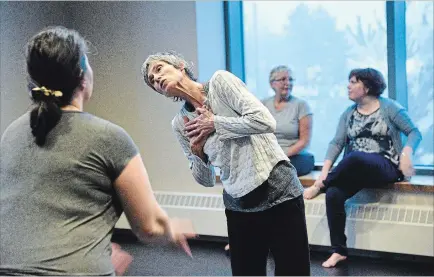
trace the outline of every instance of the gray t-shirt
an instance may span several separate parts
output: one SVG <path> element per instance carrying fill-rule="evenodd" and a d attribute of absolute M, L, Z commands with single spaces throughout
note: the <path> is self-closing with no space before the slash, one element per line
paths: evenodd
<path fill-rule="evenodd" d="M 122 207 L 112 184 L 132 158 L 140 152 L 130 137 L 121 127 L 87 113 L 77 112 L 64 112 L 59 124 L 48 134 L 46 144 L 42 147 L 35 145 L 29 124 L 29 112 L 22 116 L 10 125 L 3 135 L 0 146 L 1 153 L 0 194 L 0 275 L 11 274 L 86 275 L 114 275 L 114 270 L 111 261 L 111 245 L 110 241 L 115 224 L 122 212 Z"/>
<path fill-rule="evenodd" d="M 291 95 L 289 100 L 284 108 L 280 110 L 276 110 L 274 104 L 274 96 L 263 100 L 262 102 L 269 110 L 275 119 L 277 124 L 276 129 L 274 133 L 280 146 L 287 155 L 289 148 L 299 140 L 299 123 L 300 119 L 308 115 L 312 115 L 312 113 L 307 102 L 301 99 Z"/>

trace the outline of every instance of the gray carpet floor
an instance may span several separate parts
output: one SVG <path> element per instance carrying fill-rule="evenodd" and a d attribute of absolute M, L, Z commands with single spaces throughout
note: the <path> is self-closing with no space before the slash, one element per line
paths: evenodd
<path fill-rule="evenodd" d="M 225 276 L 231 275 L 230 262 L 223 249 L 225 242 L 219 242 L 205 241 L 197 240 L 191 241 L 190 245 L 193 253 L 193 258 L 190 258 L 179 249 L 170 246 L 154 245 L 145 245 L 136 241 L 131 241 L 119 240 L 113 239 L 118 243 L 127 251 L 132 255 L 134 259 L 125 275 L 134 276 Z M 402 260 L 356 256 L 350 257 L 348 261 L 340 266 L 330 269 L 322 268 L 321 263 L 330 255 L 322 251 L 311 251 L 311 272 L 312 276 L 434 276 L 434 260 L 414 261 Z M 272 276 L 274 267 L 271 257 L 268 264 L 268 275 Z"/>

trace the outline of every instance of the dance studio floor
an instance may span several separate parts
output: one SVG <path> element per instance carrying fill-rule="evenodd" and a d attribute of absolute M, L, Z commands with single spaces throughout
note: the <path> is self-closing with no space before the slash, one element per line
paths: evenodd
<path fill-rule="evenodd" d="M 133 276 L 138 275 L 143 276 L 147 275 L 158 276 L 226 276 L 231 275 L 229 258 L 225 254 L 223 248 L 226 243 L 220 242 L 198 241 L 192 241 L 190 245 L 193 253 L 193 260 L 178 249 L 168 246 L 147 246 L 138 242 L 113 239 L 117 242 L 127 251 L 133 255 L 134 259 L 125 275 Z M 328 255 L 322 251 L 313 251 L 311 254 L 311 272 L 313 276 L 406 276 L 434 276 L 434 266 L 428 262 L 434 260 L 412 261 L 395 260 L 388 258 L 352 257 L 348 263 L 333 269 L 325 269 L 321 267 L 321 264 Z M 270 258 L 268 269 L 268 275 L 273 275 L 273 263 Z"/>

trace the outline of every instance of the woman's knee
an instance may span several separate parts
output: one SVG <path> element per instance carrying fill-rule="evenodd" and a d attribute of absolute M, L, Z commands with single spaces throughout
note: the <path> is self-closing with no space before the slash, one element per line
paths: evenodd
<path fill-rule="evenodd" d="M 356 169 L 358 168 L 362 168 L 371 164 L 373 160 L 373 156 L 374 154 L 357 151 L 354 151 L 347 155 L 345 162 L 350 166 Z"/>
<path fill-rule="evenodd" d="M 296 156 L 289 157 L 292 164 L 295 168 L 297 171 L 297 175 L 300 176 L 306 175 L 310 173 L 314 168 L 314 159 L 313 155 L 294 155 Z"/>
<path fill-rule="evenodd" d="M 344 204 L 346 200 L 345 194 L 342 190 L 337 187 L 329 187 L 326 191 L 326 205 L 337 205 Z"/>

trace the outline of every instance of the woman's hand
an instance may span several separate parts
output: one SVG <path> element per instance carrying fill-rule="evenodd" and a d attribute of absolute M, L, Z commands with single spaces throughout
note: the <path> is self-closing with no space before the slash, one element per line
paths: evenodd
<path fill-rule="evenodd" d="M 209 136 L 191 136 L 193 137 L 189 137 L 190 147 L 191 150 L 193 154 L 201 158 L 201 159 L 205 161 L 206 160 L 206 156 L 203 150 L 203 148 L 205 144 L 208 137 Z M 186 125 L 190 123 L 189 119 L 185 116 L 183 118 L 185 127 Z"/>
<path fill-rule="evenodd" d="M 312 186 L 304 190 L 303 195 L 304 199 L 305 199 L 309 200 L 314 198 L 320 194 L 321 192 L 321 188 L 325 187 L 324 186 L 323 181 L 324 179 L 321 177 L 319 177 Z"/>
<path fill-rule="evenodd" d="M 406 153 L 404 151 L 401 155 L 399 164 L 399 168 L 403 174 L 404 176 L 409 177 L 414 175 L 415 173 L 415 169 L 414 169 L 411 157 L 412 156 Z"/>
<path fill-rule="evenodd" d="M 177 245 L 182 248 L 185 253 L 191 257 L 192 257 L 191 249 L 190 248 L 187 239 L 191 238 L 195 238 L 197 236 L 195 232 L 191 221 L 186 219 L 183 219 L 174 218 L 170 219 L 170 229 L 169 240 L 173 243 Z"/>
<path fill-rule="evenodd" d="M 207 137 L 202 138 L 198 137 L 192 137 L 190 140 L 190 147 L 193 154 L 199 157 L 203 160 L 205 160 L 205 154 L 203 148 L 207 140 Z"/>
<path fill-rule="evenodd" d="M 209 135 L 215 131 L 214 120 L 214 115 L 206 106 L 195 109 L 199 116 L 192 120 L 185 123 L 185 128 L 186 136 L 191 139 L 191 138 L 196 137 L 198 142 L 205 138 L 206 139 Z"/>
<path fill-rule="evenodd" d="M 320 177 L 319 179 L 318 177 L 317 181 L 316 179 L 313 185 L 314 186 L 318 187 L 319 188 L 323 188 L 324 186 L 323 181 L 324 179 Z"/>
<path fill-rule="evenodd" d="M 125 251 L 121 250 L 120 244 L 112 243 L 112 253 L 111 258 L 113 266 L 114 266 L 116 275 L 119 276 L 123 275 L 126 271 L 131 263 L 133 259 L 133 258 L 130 254 Z"/>

